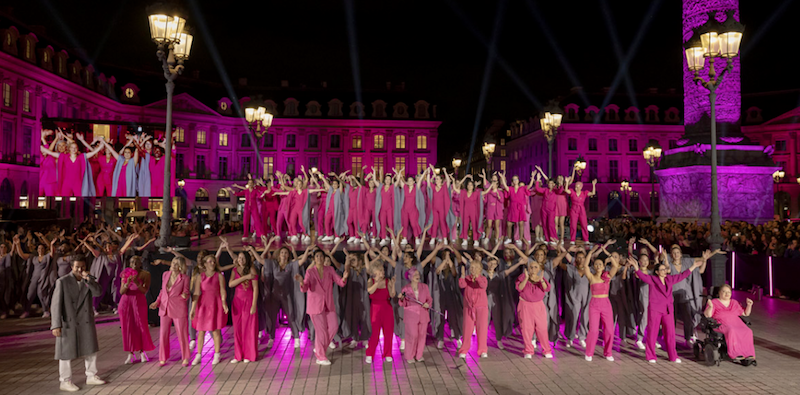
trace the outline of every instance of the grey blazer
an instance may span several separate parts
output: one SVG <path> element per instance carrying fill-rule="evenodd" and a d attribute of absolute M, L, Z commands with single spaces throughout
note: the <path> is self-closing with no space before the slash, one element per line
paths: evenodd
<path fill-rule="evenodd" d="M 97 297 L 101 295 L 100 285 L 93 279 L 78 282 L 71 272 L 57 280 L 51 303 L 51 330 L 61 328 L 61 336 L 56 339 L 55 360 L 70 360 L 96 353 L 99 349 L 92 303 L 92 297 Z"/>

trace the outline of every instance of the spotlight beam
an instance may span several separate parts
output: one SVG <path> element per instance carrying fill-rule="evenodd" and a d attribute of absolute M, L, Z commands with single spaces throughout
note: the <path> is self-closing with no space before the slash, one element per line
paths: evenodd
<path fill-rule="evenodd" d="M 353 76 L 354 90 L 355 90 L 356 100 L 363 105 L 362 96 L 362 88 L 360 76 L 360 69 L 358 47 L 355 20 L 355 6 L 353 0 L 345 0 L 345 13 L 347 25 L 347 31 L 349 46 L 351 68 Z M 363 118 L 362 114 L 358 113 L 359 119 Z"/>
<path fill-rule="evenodd" d="M 608 31 L 611 37 L 612 45 L 614 51 L 621 68 L 624 67 L 627 69 L 628 65 L 624 58 L 622 47 L 614 25 L 613 16 L 606 0 L 601 0 L 601 7 Z M 631 101 L 632 106 L 638 108 L 638 103 L 632 81 L 629 73 L 625 72 L 624 77 L 628 95 Z"/>

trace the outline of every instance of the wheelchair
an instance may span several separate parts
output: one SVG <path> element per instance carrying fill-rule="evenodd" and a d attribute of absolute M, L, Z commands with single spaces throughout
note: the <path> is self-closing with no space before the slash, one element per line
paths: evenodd
<path fill-rule="evenodd" d="M 702 332 L 706 334 L 706 338 L 698 341 L 694 344 L 693 349 L 695 359 L 699 361 L 701 355 L 703 355 L 706 366 L 719 366 L 724 359 L 745 366 L 757 366 L 757 362 L 755 359 L 747 358 L 739 360 L 732 360 L 728 355 L 727 350 L 727 346 L 724 335 L 716 330 L 722 325 L 714 319 L 703 316 L 699 326 Z M 742 316 L 741 318 L 746 325 L 751 326 L 750 318 Z"/>

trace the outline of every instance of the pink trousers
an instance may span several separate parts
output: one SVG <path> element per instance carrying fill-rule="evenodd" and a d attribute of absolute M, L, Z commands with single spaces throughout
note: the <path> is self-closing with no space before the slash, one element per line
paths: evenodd
<path fill-rule="evenodd" d="M 419 213 L 416 208 L 410 208 L 404 207 L 401 212 L 401 224 L 404 229 L 405 237 L 410 240 L 412 237 L 419 238 L 421 235 L 421 230 L 419 224 Z"/>
<path fill-rule="evenodd" d="M 545 241 L 549 242 L 552 239 L 558 237 L 556 228 L 555 223 L 556 213 L 554 209 L 553 210 L 543 209 L 542 212 L 542 224 Z"/>
<path fill-rule="evenodd" d="M 383 239 L 387 238 L 387 228 L 394 229 L 394 215 L 393 208 L 382 208 L 379 214 L 379 220 L 381 229 L 378 229 L 379 236 Z"/>
<path fill-rule="evenodd" d="M 463 320 L 464 318 L 463 340 L 461 348 L 458 351 L 459 354 L 466 354 L 470 349 L 473 330 L 476 329 L 478 345 L 477 350 L 478 354 L 487 353 L 488 351 L 487 341 L 488 335 L 489 313 L 488 306 L 474 308 L 475 316 L 473 317 L 469 311 L 470 309 L 465 306 Z"/>
<path fill-rule="evenodd" d="M 289 221 L 288 219 L 289 229 L 289 235 L 293 236 L 298 234 L 298 232 L 305 233 L 305 229 L 302 225 L 302 212 L 297 210 L 293 210 L 289 215 Z"/>
<path fill-rule="evenodd" d="M 421 315 L 416 311 L 412 311 L 412 309 L 406 308 L 403 315 L 404 325 L 404 331 L 406 346 L 404 353 L 404 358 L 408 361 L 416 359 L 418 360 L 423 358 L 423 354 L 426 343 L 427 330 L 430 319 L 426 313 Z"/>
<path fill-rule="evenodd" d="M 372 303 L 370 312 L 371 324 L 371 334 L 365 356 L 374 357 L 377 346 L 379 342 L 381 331 L 383 331 L 383 358 L 391 356 L 392 350 L 392 343 L 394 335 L 394 316 L 392 306 L 387 303 L 382 304 Z M 408 348 L 405 349 L 407 353 Z"/>
<path fill-rule="evenodd" d="M 480 236 L 478 228 L 478 214 L 476 208 L 465 208 L 463 215 L 461 235 L 461 240 L 466 240 L 468 236 L 467 231 L 471 224 L 473 235 L 473 240 L 479 240 Z"/>
<path fill-rule="evenodd" d="M 571 210 L 569 215 L 570 219 L 570 233 L 571 241 L 576 241 L 576 235 L 578 227 L 580 227 L 582 233 L 583 241 L 586 242 L 588 241 L 588 225 L 586 212 L 584 208 L 580 206 L 579 210 Z"/>
<path fill-rule="evenodd" d="M 315 330 L 314 349 L 316 358 L 323 361 L 327 360 L 326 351 L 338 329 L 338 319 L 335 312 L 328 311 L 318 314 L 310 315 Z"/>
<path fill-rule="evenodd" d="M 666 350 L 670 361 L 675 361 L 678 357 L 675 345 L 675 323 L 674 314 L 671 310 L 672 306 L 670 306 L 670 313 L 654 312 L 648 309 L 648 320 L 645 332 L 646 350 L 646 356 L 647 360 L 656 360 L 656 345 L 659 329 L 663 329 L 663 336 L 666 343 Z"/>
<path fill-rule="evenodd" d="M 589 357 L 593 356 L 599 335 L 599 329 L 602 321 L 603 331 L 603 338 L 604 346 L 603 355 L 606 357 L 612 356 L 612 352 L 614 332 L 613 312 L 609 298 L 598 298 L 592 297 L 589 306 L 589 328 L 586 343 L 585 355 Z"/>
<path fill-rule="evenodd" d="M 167 361 L 170 356 L 170 339 L 171 326 L 174 322 L 177 337 L 180 345 L 182 360 L 188 360 L 190 357 L 190 351 L 188 345 L 188 317 L 178 318 L 173 318 L 166 316 L 161 316 L 160 319 L 159 346 L 159 361 Z"/>
<path fill-rule="evenodd" d="M 288 226 L 288 221 L 289 213 L 286 212 L 286 210 L 281 210 L 279 209 L 277 214 L 276 227 L 276 235 L 281 235 L 285 227 Z M 290 231 L 290 235 L 292 234 Z"/>
<path fill-rule="evenodd" d="M 362 219 L 360 224 L 361 232 L 368 236 L 371 235 L 376 238 L 377 234 L 375 227 L 375 222 L 376 220 L 374 207 L 369 207 L 364 210 Z"/>
<path fill-rule="evenodd" d="M 356 218 L 357 216 L 357 207 L 351 207 L 349 211 L 347 222 L 348 230 L 348 235 L 352 237 L 358 236 L 358 229 L 359 229 Z"/>
<path fill-rule="evenodd" d="M 262 225 L 266 233 L 276 232 L 277 228 L 276 223 L 277 223 L 278 209 L 278 205 L 274 204 L 269 204 L 264 206 L 264 212 L 262 213 L 263 223 Z"/>
<path fill-rule="evenodd" d="M 329 206 L 324 213 L 324 236 L 335 236 L 335 209 Z"/>
<path fill-rule="evenodd" d="M 432 210 L 432 218 L 433 216 L 430 238 L 447 238 L 448 229 L 446 221 L 446 213 L 440 209 L 436 208 Z"/>
<path fill-rule="evenodd" d="M 534 354 L 535 350 L 532 343 L 534 333 L 539 340 L 544 354 L 548 354 L 552 352 L 548 334 L 548 320 L 546 307 L 542 301 L 534 302 L 529 302 L 523 299 L 520 299 L 517 307 L 524 348 L 524 354 Z"/>

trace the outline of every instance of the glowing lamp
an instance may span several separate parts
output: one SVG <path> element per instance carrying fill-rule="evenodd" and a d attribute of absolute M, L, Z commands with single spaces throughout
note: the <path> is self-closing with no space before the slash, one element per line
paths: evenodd
<path fill-rule="evenodd" d="M 262 120 L 262 125 L 266 131 L 272 124 L 273 119 L 273 115 L 269 113 L 264 113 L 261 120 Z"/>
<path fill-rule="evenodd" d="M 452 166 L 455 168 L 461 167 L 462 159 L 455 157 L 452 161 Z M 798 181 L 800 184 L 800 178 L 799 176 Z"/>
<path fill-rule="evenodd" d="M 180 33 L 184 31 L 185 19 L 175 15 L 171 12 L 165 9 L 164 4 L 159 4 L 148 9 L 149 16 L 148 17 L 151 35 L 151 39 L 155 42 L 159 44 L 178 41 Z"/>
<path fill-rule="evenodd" d="M 187 28 L 177 36 L 178 38 L 173 47 L 173 52 L 175 57 L 180 60 L 184 60 L 188 59 L 190 52 L 193 40 L 193 36 Z"/>
<path fill-rule="evenodd" d="M 177 183 L 180 188 L 183 188 L 185 185 L 185 180 L 181 179 L 180 181 L 179 179 Z"/>
<path fill-rule="evenodd" d="M 318 172 L 318 168 L 316 167 L 312 167 L 311 169 L 311 173 L 314 174 Z"/>
<path fill-rule="evenodd" d="M 738 55 L 739 49 L 745 26 L 738 21 L 735 20 L 733 16 L 733 10 L 729 10 L 727 13 L 727 18 L 725 22 L 721 24 L 721 29 L 722 33 L 719 34 L 718 39 L 720 50 L 720 56 L 726 58 L 731 58 Z"/>

